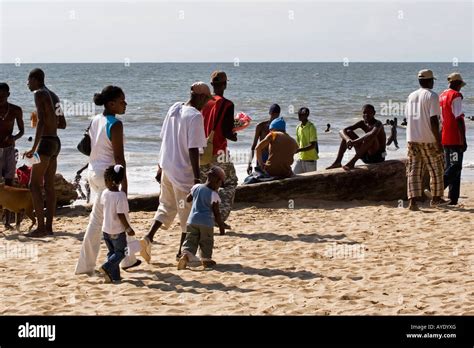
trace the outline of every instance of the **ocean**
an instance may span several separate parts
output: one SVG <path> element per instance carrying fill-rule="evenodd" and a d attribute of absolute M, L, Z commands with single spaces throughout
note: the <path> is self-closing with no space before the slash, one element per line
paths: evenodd
<path fill-rule="evenodd" d="M 76 147 L 89 123 L 90 116 L 103 111 L 92 103 L 92 96 L 108 84 L 118 85 L 124 89 L 128 105 L 126 114 L 120 117 L 124 123 L 126 139 L 125 150 L 128 163 L 129 190 L 131 195 L 158 192 L 158 185 L 154 179 L 160 145 L 159 133 L 168 108 L 177 101 L 186 101 L 189 95 L 189 88 L 192 83 L 200 80 L 208 82 L 212 71 L 219 69 L 227 73 L 229 80 L 225 96 L 234 102 L 236 112 L 244 112 L 251 116 L 253 121 L 250 127 L 238 133 L 238 142 L 228 142 L 240 182 L 246 177 L 247 160 L 257 123 L 268 118 L 268 110 L 271 104 L 278 103 L 287 122 L 287 132 L 294 137 L 298 123 L 297 110 L 304 105 L 310 109 L 310 119 L 317 127 L 320 152 L 319 170 L 331 164 L 336 155 L 340 140 L 337 131 L 361 119 L 361 106 L 368 103 L 375 105 L 378 118 L 385 123 L 386 119 L 397 117 L 400 124 L 403 119 L 403 106 L 409 93 L 418 88 L 416 73 L 425 67 L 433 70 L 438 79 L 433 90 L 440 94 L 447 86 L 446 76 L 451 72 L 460 71 L 467 84 L 462 91 L 464 98 L 464 111 L 467 116 L 474 116 L 474 63 L 459 63 L 458 67 L 450 63 L 313 63 L 241 63 L 237 65 L 230 63 L 144 63 L 122 64 L 23 64 L 0 64 L 0 81 L 9 83 L 11 91 L 10 102 L 23 108 L 26 129 L 24 137 L 17 141 L 17 147 L 21 153 L 32 147 L 27 137 L 34 136 L 34 130 L 30 126 L 30 115 L 34 108 L 33 96 L 25 84 L 29 71 L 38 66 L 46 72 L 46 83 L 61 99 L 67 116 L 68 128 L 59 132 L 62 143 L 62 151 L 59 158 L 58 171 L 72 182 L 77 170 L 87 163 L 88 158 L 77 151 Z M 392 144 L 387 151 L 387 159 L 405 158 L 406 154 L 405 130 L 400 128 L 398 132 L 399 151 Z M 474 177 L 474 156 L 471 148 L 465 154 L 463 180 L 473 181 Z M 474 146 L 473 122 L 466 120 L 469 146 Z M 327 123 L 331 125 L 331 132 L 324 132 Z M 352 155 L 351 151 L 346 154 L 345 161 Z"/>

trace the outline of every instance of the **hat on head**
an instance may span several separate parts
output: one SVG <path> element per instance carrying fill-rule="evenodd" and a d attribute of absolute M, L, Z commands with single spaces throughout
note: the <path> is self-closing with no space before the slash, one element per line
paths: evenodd
<path fill-rule="evenodd" d="M 419 80 L 426 79 L 437 79 L 434 76 L 432 71 L 428 69 L 423 69 L 418 72 L 418 78 Z"/>
<path fill-rule="evenodd" d="M 270 105 L 269 114 L 278 113 L 278 115 L 281 111 L 281 109 L 279 105 L 277 104 L 273 104 L 271 106 Z"/>
<path fill-rule="evenodd" d="M 286 130 L 286 123 L 282 117 L 279 117 L 275 119 L 270 123 L 269 130 L 273 130 L 285 132 Z"/>
<path fill-rule="evenodd" d="M 208 85 L 201 81 L 200 81 L 192 84 L 191 88 L 191 92 L 192 94 L 203 95 L 208 95 L 206 96 L 212 97 L 210 89 Z"/>
<path fill-rule="evenodd" d="M 461 74 L 456 72 L 449 74 L 447 78 L 448 82 L 461 81 L 461 87 L 465 86 L 466 84 L 462 78 Z"/>
<path fill-rule="evenodd" d="M 228 79 L 226 73 L 222 71 L 214 71 L 211 75 L 211 83 L 219 83 L 228 81 Z"/>

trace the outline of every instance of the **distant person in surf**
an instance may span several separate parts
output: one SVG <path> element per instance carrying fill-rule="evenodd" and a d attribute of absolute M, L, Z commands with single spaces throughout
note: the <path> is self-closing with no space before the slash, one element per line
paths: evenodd
<path fill-rule="evenodd" d="M 331 126 L 328 122 L 327 127 L 325 131 L 325 133 L 331 132 L 330 127 L 331 129 Z"/>
<path fill-rule="evenodd" d="M 391 132 L 391 133 L 388 139 L 387 140 L 387 146 L 391 145 L 392 141 L 393 142 L 396 148 L 399 149 L 397 137 L 397 130 L 396 117 L 394 120 L 390 120 Z"/>
<path fill-rule="evenodd" d="M 385 160 L 386 136 L 382 122 L 375 118 L 375 108 L 370 104 L 365 104 L 362 109 L 363 119 L 355 124 L 340 131 L 340 135 L 342 139 L 337 157 L 333 164 L 325 169 L 342 168 L 346 170 L 353 169 L 357 161 L 360 159 L 367 164 L 383 162 Z M 354 147 L 356 154 L 346 165 L 342 166 L 342 161 L 345 151 Z M 365 131 L 364 135 L 360 137 L 354 132 L 357 128 Z"/>

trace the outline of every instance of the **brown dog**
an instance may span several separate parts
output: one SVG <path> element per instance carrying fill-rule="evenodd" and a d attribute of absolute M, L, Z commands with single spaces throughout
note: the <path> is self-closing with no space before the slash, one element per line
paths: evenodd
<path fill-rule="evenodd" d="M 31 194 L 29 189 L 18 188 L 7 186 L 0 182 L 0 208 L 9 210 L 10 211 L 16 213 L 16 228 L 18 232 L 20 228 L 20 213 L 23 212 L 31 219 L 32 223 L 28 230 L 30 231 L 36 223 L 36 219 L 34 213 L 32 198 Z"/>

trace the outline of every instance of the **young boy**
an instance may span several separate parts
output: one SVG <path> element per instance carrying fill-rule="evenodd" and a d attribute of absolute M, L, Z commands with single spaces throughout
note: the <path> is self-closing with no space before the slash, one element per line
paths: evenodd
<path fill-rule="evenodd" d="M 296 151 L 300 153 L 293 172 L 296 174 L 315 171 L 317 170 L 317 164 L 319 149 L 317 139 L 317 133 L 316 128 L 312 122 L 308 121 L 309 114 L 310 112 L 308 108 L 302 107 L 298 112 L 298 117 L 301 123 L 297 126 L 296 135 L 296 140 L 300 149 Z"/>
<path fill-rule="evenodd" d="M 183 247 L 182 255 L 178 263 L 178 270 L 185 269 L 188 263 L 196 253 L 199 245 L 201 251 L 201 263 L 206 268 L 214 266 L 216 263 L 212 259 L 214 240 L 213 233 L 214 221 L 214 217 L 220 230 L 221 235 L 225 234 L 225 226 L 221 218 L 219 207 L 220 198 L 217 192 L 219 188 L 225 180 L 225 172 L 219 167 L 213 166 L 208 174 L 207 180 L 205 184 L 198 184 L 193 186 L 190 193 L 187 197 L 188 202 L 193 201 L 191 211 L 187 223 L 187 232 Z"/>

